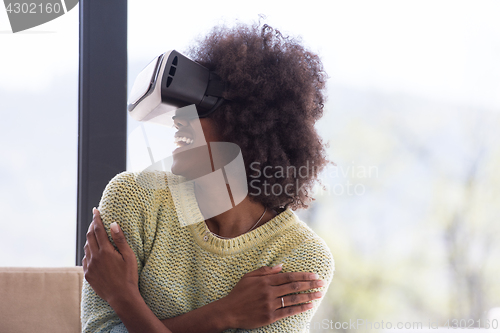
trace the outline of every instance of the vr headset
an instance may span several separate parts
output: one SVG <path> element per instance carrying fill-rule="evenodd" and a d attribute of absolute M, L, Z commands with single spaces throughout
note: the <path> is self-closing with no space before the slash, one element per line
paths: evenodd
<path fill-rule="evenodd" d="M 151 61 L 138 75 L 133 85 L 128 102 L 128 110 L 132 118 L 139 121 L 149 121 L 169 126 L 173 125 L 172 115 L 188 118 L 205 117 L 213 112 L 225 101 L 221 94 L 226 90 L 226 86 L 219 76 L 202 66 L 176 51 L 172 50 L 164 53 Z M 192 104 L 196 105 L 197 115 L 192 108 L 183 108 Z"/>

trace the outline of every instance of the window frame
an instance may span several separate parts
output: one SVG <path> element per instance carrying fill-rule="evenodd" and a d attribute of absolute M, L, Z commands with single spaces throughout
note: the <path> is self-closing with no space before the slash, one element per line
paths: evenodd
<path fill-rule="evenodd" d="M 119 0 L 99 1 L 81 0 L 79 7 L 79 54 L 78 155 L 77 206 L 76 265 L 80 267 L 84 254 L 83 247 L 86 241 L 86 234 L 92 219 L 91 209 L 98 206 L 104 188 L 115 175 L 126 170 L 127 118 L 127 1 Z"/>

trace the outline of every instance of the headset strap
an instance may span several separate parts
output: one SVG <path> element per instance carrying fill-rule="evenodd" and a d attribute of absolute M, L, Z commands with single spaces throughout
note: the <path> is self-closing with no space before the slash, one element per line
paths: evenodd
<path fill-rule="evenodd" d="M 209 81 L 205 95 L 210 96 L 218 97 L 222 97 L 223 92 L 227 89 L 225 84 L 218 75 L 212 72 L 210 72 Z"/>

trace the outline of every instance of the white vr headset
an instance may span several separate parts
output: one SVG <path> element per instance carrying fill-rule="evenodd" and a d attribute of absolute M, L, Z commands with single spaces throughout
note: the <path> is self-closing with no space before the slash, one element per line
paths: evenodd
<path fill-rule="evenodd" d="M 176 51 L 172 50 L 164 53 L 152 60 L 138 75 L 133 85 L 128 102 L 128 110 L 133 119 L 140 121 L 149 121 L 169 126 L 173 125 L 172 116 L 180 116 L 190 118 L 205 117 L 215 111 L 225 100 L 222 96 L 227 87 L 218 75 Z M 193 108 L 183 108 L 192 104 L 196 105 L 197 114 L 193 114 Z"/>

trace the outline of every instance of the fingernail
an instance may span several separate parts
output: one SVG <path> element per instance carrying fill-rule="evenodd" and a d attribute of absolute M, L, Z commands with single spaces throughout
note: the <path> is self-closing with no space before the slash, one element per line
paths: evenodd
<path fill-rule="evenodd" d="M 280 268 L 283 266 L 283 263 L 279 263 L 281 264 L 275 265 L 273 268 L 272 266 L 273 269 Z"/>
<path fill-rule="evenodd" d="M 117 223 L 116 222 L 112 222 L 110 225 L 110 229 L 115 233 L 119 233 L 120 228 L 119 227 Z"/>
<path fill-rule="evenodd" d="M 321 287 L 325 285 L 325 281 L 323 280 L 321 280 L 317 282 L 317 284 L 320 288 Z"/>
<path fill-rule="evenodd" d="M 319 278 L 318 274 L 314 273 L 310 275 L 311 280 L 312 279 L 316 279 L 315 280 L 319 279 Z"/>
<path fill-rule="evenodd" d="M 95 214 L 97 210 L 95 206 L 94 208 L 93 206 L 92 213 Z"/>

